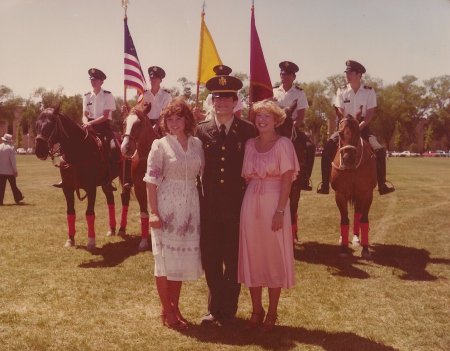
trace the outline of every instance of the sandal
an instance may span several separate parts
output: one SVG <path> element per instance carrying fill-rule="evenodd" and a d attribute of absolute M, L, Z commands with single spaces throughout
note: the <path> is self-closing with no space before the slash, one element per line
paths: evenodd
<path fill-rule="evenodd" d="M 267 314 L 267 315 L 262 326 L 262 331 L 265 333 L 271 332 L 274 328 L 277 320 L 277 314 Z"/>
<path fill-rule="evenodd" d="M 263 324 L 264 319 L 265 315 L 265 310 L 261 308 L 260 312 L 252 312 L 250 319 L 247 322 L 247 326 L 248 327 L 244 328 L 248 330 L 255 329 Z"/>

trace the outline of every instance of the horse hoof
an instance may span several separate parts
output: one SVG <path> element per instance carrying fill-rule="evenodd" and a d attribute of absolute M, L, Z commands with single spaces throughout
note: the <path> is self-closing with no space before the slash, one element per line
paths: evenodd
<path fill-rule="evenodd" d="M 125 236 L 126 234 L 126 229 L 122 227 L 120 228 L 119 229 L 117 234 L 120 236 Z"/>
<path fill-rule="evenodd" d="M 353 235 L 352 244 L 354 247 L 358 247 L 360 246 L 360 242 L 359 237 L 358 235 Z"/>
<path fill-rule="evenodd" d="M 67 239 L 67 240 L 64 246 L 66 248 L 73 247 L 75 246 L 75 242 L 74 238 L 71 238 Z"/>
<path fill-rule="evenodd" d="M 341 245 L 340 247 L 339 256 L 342 257 L 348 257 L 352 256 L 352 253 L 348 247 L 348 246 Z"/>
<path fill-rule="evenodd" d="M 106 236 L 108 236 L 108 237 L 116 235 L 116 231 L 115 228 L 110 228 L 107 233 Z"/>
<path fill-rule="evenodd" d="M 372 256 L 371 252 L 367 249 L 363 249 L 361 253 L 361 258 L 367 260 L 372 260 Z"/>
<path fill-rule="evenodd" d="M 96 245 L 95 240 L 94 238 L 89 238 L 88 241 L 87 248 L 86 246 L 87 251 L 92 252 L 96 249 Z"/>
<path fill-rule="evenodd" d="M 142 240 L 141 238 L 141 241 L 139 245 L 139 251 L 145 251 L 149 249 L 149 243 L 147 238 L 143 238 Z"/>

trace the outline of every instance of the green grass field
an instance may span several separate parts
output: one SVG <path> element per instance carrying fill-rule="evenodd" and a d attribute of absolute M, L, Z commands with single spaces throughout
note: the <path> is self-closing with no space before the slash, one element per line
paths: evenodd
<path fill-rule="evenodd" d="M 395 193 L 381 197 L 375 192 L 370 218 L 371 222 L 370 240 L 374 259 L 370 262 L 359 260 L 359 249 L 352 258 L 338 258 L 339 215 L 332 195 L 324 196 L 313 192 L 302 194 L 299 213 L 302 244 L 296 248 L 297 283 L 295 288 L 282 293 L 279 312 L 279 327 L 267 335 L 242 330 L 251 311 L 248 290 L 242 288 L 237 323 L 232 327 L 223 328 L 199 326 L 199 318 L 206 312 L 207 290 L 205 278 L 182 285 L 181 309 L 193 325 L 188 331 L 181 333 L 162 327 L 159 319 L 160 307 L 153 279 L 153 258 L 149 252 L 138 253 L 139 211 L 135 201 L 130 205 L 128 238 L 106 238 L 107 214 L 104 196 L 98 192 L 96 211 L 97 252 L 93 254 L 86 251 L 85 203 L 77 202 L 77 248 L 65 249 L 66 231 L 65 202 L 62 192 L 49 185 L 59 179 L 59 172 L 49 161 L 43 162 L 30 155 L 18 157 L 18 185 L 26 197 L 22 206 L 15 206 L 8 184 L 5 199 L 5 206 L 0 207 L 0 350 L 75 350 L 79 351 L 150 350 L 326 350 L 331 351 L 450 350 L 450 158 L 393 158 L 388 161 L 388 177 L 398 189 Z M 313 180 L 316 186 L 319 179 L 320 159 L 316 159 Z"/>

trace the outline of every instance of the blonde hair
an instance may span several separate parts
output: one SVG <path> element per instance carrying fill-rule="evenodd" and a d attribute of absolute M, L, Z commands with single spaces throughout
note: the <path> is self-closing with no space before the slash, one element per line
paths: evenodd
<path fill-rule="evenodd" d="M 283 109 L 281 109 L 275 101 L 271 99 L 265 99 L 267 100 L 260 101 L 253 104 L 252 109 L 253 114 L 251 119 L 253 123 L 254 122 L 256 114 L 263 112 L 269 113 L 274 116 L 275 126 L 276 128 L 283 124 L 284 120 L 286 119 L 286 115 Z"/>

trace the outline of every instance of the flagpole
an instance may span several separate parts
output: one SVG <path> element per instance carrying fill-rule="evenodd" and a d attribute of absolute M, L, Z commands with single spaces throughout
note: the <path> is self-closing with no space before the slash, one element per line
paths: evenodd
<path fill-rule="evenodd" d="M 124 27 L 127 20 L 127 13 L 128 1 L 130 0 L 122 0 L 122 6 L 124 9 Z M 129 108 L 127 101 L 127 87 L 124 83 L 124 104 L 126 107 L 128 112 Z"/>
<path fill-rule="evenodd" d="M 205 7 L 205 0 L 203 2 L 201 17 L 200 37 L 199 50 L 198 71 L 197 77 L 196 94 L 196 98 L 195 107 L 199 107 L 199 98 L 200 76 L 200 72 L 202 56 L 203 44 L 202 46 L 203 40 L 203 27 L 204 23 Z"/>
<path fill-rule="evenodd" d="M 249 94 L 249 107 L 248 118 L 250 119 L 252 111 L 253 99 L 253 84 L 251 78 L 251 71 L 250 73 L 250 77 Z M 253 18 L 254 14 L 254 0 L 252 0 L 251 14 L 251 18 Z M 250 59 L 252 54 L 250 51 Z M 252 50 L 251 45 L 250 46 L 250 50 Z M 250 62 L 250 69 L 252 68 Z M 252 39 L 251 37 L 250 39 Z"/>

